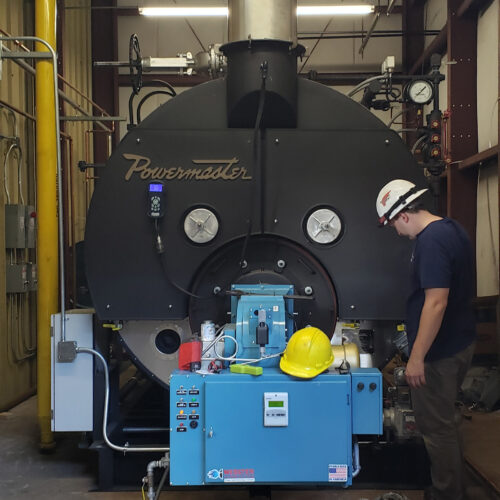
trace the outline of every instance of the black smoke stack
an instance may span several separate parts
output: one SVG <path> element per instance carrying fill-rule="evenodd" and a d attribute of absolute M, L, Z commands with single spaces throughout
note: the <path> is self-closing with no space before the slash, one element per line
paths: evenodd
<path fill-rule="evenodd" d="M 253 128 L 257 125 L 263 128 L 295 128 L 297 120 L 297 57 L 304 52 L 304 48 L 297 45 L 296 14 L 296 0 L 229 0 L 229 43 L 221 48 L 227 58 L 227 94 L 228 128 Z"/>

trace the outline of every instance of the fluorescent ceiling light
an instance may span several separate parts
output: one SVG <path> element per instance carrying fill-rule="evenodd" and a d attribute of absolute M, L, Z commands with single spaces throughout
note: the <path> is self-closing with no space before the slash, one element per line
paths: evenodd
<path fill-rule="evenodd" d="M 329 6 L 297 6 L 297 15 L 361 15 L 374 12 L 374 5 L 333 5 Z"/>
<path fill-rule="evenodd" d="M 147 16 L 191 17 L 200 16 L 211 16 L 228 17 L 228 7 L 145 7 L 139 9 L 139 14 Z M 297 6 L 297 16 L 307 15 L 362 15 L 374 12 L 374 5 L 342 5 L 320 6 Z"/>
<path fill-rule="evenodd" d="M 228 7 L 195 7 L 191 8 L 175 7 L 170 8 L 168 7 L 146 7 L 144 8 L 139 8 L 139 14 L 147 16 L 165 16 L 174 17 L 213 16 L 228 16 Z"/>

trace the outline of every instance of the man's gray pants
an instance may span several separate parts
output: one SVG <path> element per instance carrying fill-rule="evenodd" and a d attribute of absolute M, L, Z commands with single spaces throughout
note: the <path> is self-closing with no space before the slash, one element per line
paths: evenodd
<path fill-rule="evenodd" d="M 464 465 L 461 439 L 459 430 L 460 420 L 455 417 L 455 403 L 458 393 L 470 364 L 474 352 L 475 343 L 451 357 L 425 363 L 425 373 L 426 385 L 411 390 L 412 403 L 415 412 L 416 424 L 423 437 L 424 443 L 431 462 L 431 474 L 433 486 L 433 495 L 440 500 L 461 500 L 466 499 L 464 481 Z"/>

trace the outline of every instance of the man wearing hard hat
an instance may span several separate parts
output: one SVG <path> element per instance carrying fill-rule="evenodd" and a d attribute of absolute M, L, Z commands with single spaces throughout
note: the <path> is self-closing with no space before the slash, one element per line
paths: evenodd
<path fill-rule="evenodd" d="M 473 356 L 475 335 L 475 321 L 471 303 L 474 288 L 473 255 L 470 241 L 464 229 L 454 220 L 437 216 L 424 209 L 420 200 L 426 189 L 419 189 L 409 181 L 398 179 L 387 183 L 378 194 L 376 204 L 380 225 L 394 227 L 399 235 L 415 240 L 411 260 L 410 293 L 408 298 L 406 323 L 410 352 L 406 370 L 406 378 L 411 390 L 412 401 L 417 425 L 423 437 L 431 462 L 432 498 L 460 500 L 466 498 L 463 481 L 463 458 L 459 433 L 455 418 L 455 400 Z"/>

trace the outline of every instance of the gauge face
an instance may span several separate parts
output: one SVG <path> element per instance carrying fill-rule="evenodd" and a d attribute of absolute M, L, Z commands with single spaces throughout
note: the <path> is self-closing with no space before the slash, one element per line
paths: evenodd
<path fill-rule="evenodd" d="M 321 208 L 312 212 L 307 219 L 305 230 L 308 238 L 313 242 L 324 245 L 333 243 L 340 237 L 343 228 L 341 219 L 333 209 L 329 208 Z"/>
<path fill-rule="evenodd" d="M 432 99 L 433 95 L 433 87 L 431 83 L 425 80 L 416 80 L 409 84 L 408 91 L 408 95 L 411 100 L 416 104 L 427 104 Z"/>
<path fill-rule="evenodd" d="M 208 209 L 204 208 L 196 208 L 188 213 L 184 221 L 184 230 L 187 237 L 192 241 L 199 244 L 207 243 L 214 239 L 217 234 L 219 227 L 219 223 L 215 213 Z"/>

